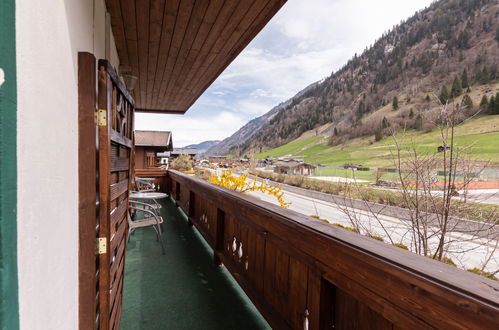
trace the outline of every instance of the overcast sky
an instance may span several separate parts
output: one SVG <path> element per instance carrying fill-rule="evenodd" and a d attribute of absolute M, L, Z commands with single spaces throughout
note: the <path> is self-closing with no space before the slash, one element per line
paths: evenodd
<path fill-rule="evenodd" d="M 346 63 L 355 53 L 359 54 L 394 25 L 409 17 L 416 11 L 428 6 L 432 1 L 426 0 L 289 0 L 260 33 L 196 102 L 185 115 L 136 114 L 135 128 L 141 130 L 172 130 L 174 146 L 179 147 L 208 140 L 223 139 L 231 135 L 250 120 L 263 114 L 279 103 L 290 98 L 306 86 L 328 76 Z"/>

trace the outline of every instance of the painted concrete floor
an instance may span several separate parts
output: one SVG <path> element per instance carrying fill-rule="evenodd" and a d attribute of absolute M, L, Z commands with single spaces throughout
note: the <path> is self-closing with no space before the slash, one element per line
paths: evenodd
<path fill-rule="evenodd" d="M 164 227 L 166 254 L 162 255 L 160 245 L 152 228 L 138 229 L 132 236 L 127 248 L 125 271 L 124 300 L 121 330 L 154 329 L 253 329 L 270 329 L 270 327 L 225 268 L 214 266 L 211 250 L 203 240 L 196 230 L 188 226 L 185 216 L 168 200 L 163 204 L 162 215 L 165 220 Z"/>

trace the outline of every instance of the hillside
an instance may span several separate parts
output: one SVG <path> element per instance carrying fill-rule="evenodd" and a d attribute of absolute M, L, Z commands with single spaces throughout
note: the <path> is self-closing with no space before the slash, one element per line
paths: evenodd
<path fill-rule="evenodd" d="M 360 137 L 371 137 L 376 133 L 381 135 L 408 127 L 423 131 L 431 131 L 435 113 L 442 102 L 453 102 L 461 106 L 463 118 L 479 111 L 487 112 L 487 106 L 479 107 L 483 95 L 493 96 L 497 91 L 499 48 L 499 4 L 497 0 L 441 0 L 422 10 L 381 37 L 360 55 L 356 55 L 343 67 L 324 80 L 275 108 L 257 120 L 251 122 L 233 135 L 240 138 L 232 140 L 229 148 L 219 149 L 221 153 L 247 154 L 277 147 L 300 137 L 304 132 L 315 130 L 317 135 L 326 136 L 331 145 L 338 145 Z"/>
<path fill-rule="evenodd" d="M 203 154 L 209 149 L 219 144 L 222 141 L 216 140 L 211 140 L 209 141 L 204 141 L 200 143 L 196 144 L 192 144 L 185 147 L 186 148 L 194 148 L 198 150 L 198 154 Z"/>
<path fill-rule="evenodd" d="M 257 158 L 290 156 L 303 159 L 308 162 L 330 166 L 340 166 L 346 163 L 353 163 L 368 167 L 394 167 L 395 154 L 396 148 L 392 137 L 386 137 L 377 142 L 371 137 L 361 137 L 352 139 L 341 145 L 332 146 L 325 142 L 322 136 L 300 138 L 282 146 L 257 154 Z M 499 115 L 490 115 L 476 117 L 456 127 L 456 146 L 466 146 L 473 145 L 473 151 L 474 159 L 485 162 L 490 162 L 487 166 L 499 166 Z M 437 146 L 441 145 L 441 138 L 438 131 L 422 132 L 412 129 L 399 134 L 397 138 L 402 145 L 406 145 L 412 141 L 417 141 L 417 147 L 419 151 L 436 151 Z"/>
<path fill-rule="evenodd" d="M 245 125 L 231 136 L 225 139 L 218 144 L 209 149 L 206 154 L 210 156 L 217 155 L 223 155 L 229 153 L 234 153 L 238 154 L 242 152 L 243 149 L 246 149 L 245 143 L 256 136 L 255 135 L 261 128 L 269 123 L 277 113 L 289 106 L 292 102 L 292 98 L 277 105 L 265 114 L 252 120 Z M 315 87 L 317 83 L 313 83 L 299 92 L 295 97 L 299 97 L 311 89 Z"/>

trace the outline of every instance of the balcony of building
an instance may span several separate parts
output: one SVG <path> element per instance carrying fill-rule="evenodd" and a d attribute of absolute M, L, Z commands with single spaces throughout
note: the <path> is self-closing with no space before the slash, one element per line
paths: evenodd
<path fill-rule="evenodd" d="M 186 216 L 177 208 L 171 199 L 162 200 L 161 216 L 166 220 L 163 224 L 166 250 L 164 255 L 152 227 L 139 229 L 132 235 L 127 247 L 123 308 L 121 329 L 253 329 L 269 329 L 268 324 L 225 268 L 215 266 L 212 259 L 213 251 L 204 241 L 201 236 L 193 227 L 189 226 Z"/>
<path fill-rule="evenodd" d="M 165 219 L 166 255 L 162 255 L 153 230 L 136 231 L 127 248 L 123 317 L 123 329 L 142 327 L 150 328 L 228 329 L 235 328 L 314 329 L 457 328 L 492 328 L 499 323 L 499 286 L 497 282 L 344 230 L 319 222 L 311 222 L 307 217 L 240 193 L 235 193 L 180 172 L 168 171 L 163 189 L 171 195 L 162 210 Z"/>

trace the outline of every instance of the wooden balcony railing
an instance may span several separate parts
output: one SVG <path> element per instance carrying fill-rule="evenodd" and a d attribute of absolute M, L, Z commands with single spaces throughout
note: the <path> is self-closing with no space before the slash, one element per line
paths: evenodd
<path fill-rule="evenodd" d="M 167 188 L 180 206 L 213 249 L 216 264 L 222 263 L 231 273 L 274 329 L 383 329 L 408 328 L 413 329 L 442 328 L 497 329 L 499 322 L 499 286 L 496 282 L 357 234 L 317 221 L 311 221 L 308 217 L 240 193 L 236 193 L 176 171 L 168 171 Z"/>

